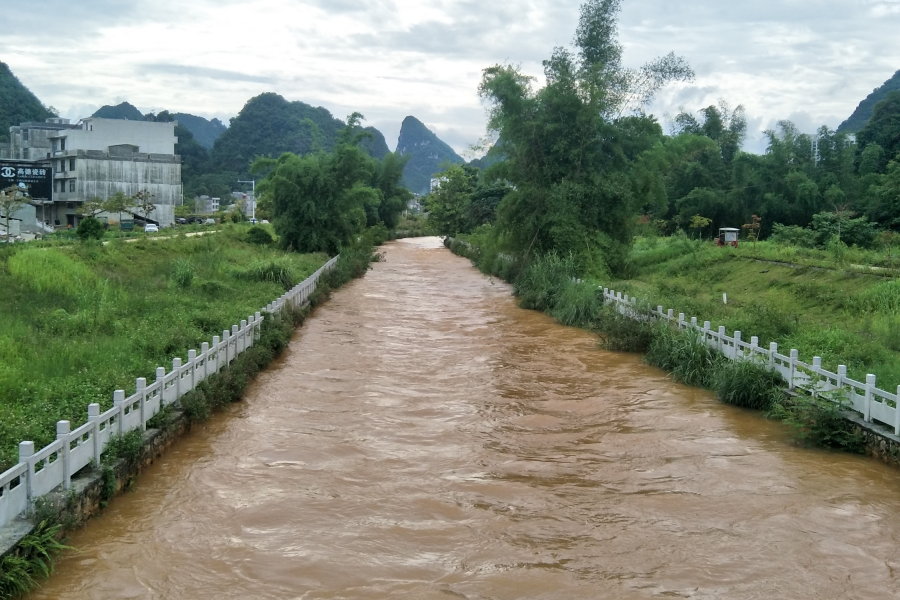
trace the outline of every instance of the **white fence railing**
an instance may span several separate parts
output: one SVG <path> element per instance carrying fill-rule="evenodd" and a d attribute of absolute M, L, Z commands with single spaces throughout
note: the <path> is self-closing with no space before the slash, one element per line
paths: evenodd
<path fill-rule="evenodd" d="M 811 364 L 800 361 L 797 350 L 792 348 L 787 356 L 778 352 L 778 343 L 771 342 L 768 348 L 760 347 L 758 337 L 751 337 L 749 342 L 744 341 L 741 331 L 736 331 L 729 337 L 724 326 L 713 329 L 709 321 L 699 324 L 696 317 L 686 320 L 684 313 L 676 315 L 672 309 L 665 310 L 660 306 L 647 312 L 640 310 L 636 299 L 604 287 L 603 294 L 606 302 L 615 303 L 621 313 L 638 318 L 650 317 L 667 321 L 679 327 L 696 331 L 707 344 L 732 360 L 754 360 L 781 374 L 787 383 L 790 390 L 799 390 L 815 396 L 843 395 L 849 402 L 849 407 L 863 416 L 866 422 L 878 421 L 894 428 L 894 435 L 900 435 L 900 409 L 897 404 L 900 399 L 900 385 L 894 393 L 876 388 L 876 376 L 868 373 L 865 383 L 848 378 L 846 365 L 839 365 L 836 374 L 821 367 L 821 357 L 814 357 Z"/>
<path fill-rule="evenodd" d="M 195 350 L 189 351 L 187 362 L 174 358 L 171 372 L 158 366 L 153 383 L 148 383 L 145 378 L 137 378 L 134 394 L 126 397 L 124 390 L 116 390 L 113 395 L 114 405 L 108 410 L 101 413 L 99 404 L 89 404 L 86 424 L 72 430 L 69 421 L 58 421 L 57 426 L 57 440 L 37 451 L 32 441 L 24 441 L 19 444 L 19 463 L 0 475 L 0 528 L 30 508 L 35 499 L 59 487 L 69 489 L 72 476 L 87 465 L 99 466 L 102 453 L 112 436 L 138 429 L 145 430 L 147 422 L 165 406 L 172 404 L 212 374 L 218 373 L 259 339 L 263 317 L 260 311 L 214 337 L 211 343 L 204 342 L 199 353 Z M 314 291 L 322 274 L 333 269 L 338 257 L 334 257 L 309 277 L 263 309 L 271 315 L 287 306 L 303 306 Z"/>

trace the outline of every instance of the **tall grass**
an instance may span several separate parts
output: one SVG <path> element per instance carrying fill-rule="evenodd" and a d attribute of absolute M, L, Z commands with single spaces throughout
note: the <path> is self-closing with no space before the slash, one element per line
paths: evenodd
<path fill-rule="evenodd" d="M 10 257 L 8 263 L 9 272 L 18 282 L 39 293 L 55 293 L 76 298 L 83 289 L 92 285 L 97 279 L 95 274 L 89 267 L 73 259 L 57 249 L 29 249 L 21 251 Z"/>
<path fill-rule="evenodd" d="M 156 367 L 170 365 L 174 357 L 185 358 L 188 352 L 284 293 L 284 284 L 275 278 L 250 279 L 242 276 L 254 264 L 273 262 L 290 266 L 292 284 L 308 276 L 325 262 L 328 256 L 289 254 L 246 242 L 245 228 L 226 229 L 212 236 L 165 240 L 145 244 L 114 241 L 106 246 L 96 245 L 33 249 L 29 247 L 0 252 L 0 387 L 0 472 L 16 463 L 18 442 L 27 438 L 41 447 L 55 439 L 55 421 L 65 419 L 77 424 L 85 422 L 87 405 L 97 401 L 105 409 L 112 405 L 112 389 L 133 389 L 136 376 L 152 378 Z M 194 273 L 190 287 L 173 285 L 174 265 L 180 261 L 191 264 Z"/>
<path fill-rule="evenodd" d="M 664 326 L 657 330 L 646 356 L 648 363 L 671 372 L 675 379 L 689 385 L 711 388 L 714 378 L 714 371 L 726 359 L 706 344 L 699 333 L 692 330 L 679 331 L 673 328 Z"/>

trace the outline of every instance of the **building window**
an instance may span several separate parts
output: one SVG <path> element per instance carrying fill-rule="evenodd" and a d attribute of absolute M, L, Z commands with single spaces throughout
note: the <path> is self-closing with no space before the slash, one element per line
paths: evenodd
<path fill-rule="evenodd" d="M 30 149 L 28 148 L 24 148 L 22 152 L 23 152 L 23 159 L 25 160 L 29 160 L 30 158 Z"/>
<path fill-rule="evenodd" d="M 24 129 L 22 132 L 22 138 L 24 142 L 28 142 L 29 140 L 29 131 L 28 129 Z"/>
<path fill-rule="evenodd" d="M 58 141 L 60 141 L 60 151 L 65 151 L 66 149 L 66 139 L 64 138 L 62 138 Z"/>
<path fill-rule="evenodd" d="M 69 170 L 71 171 L 75 171 L 75 159 L 73 158 L 71 159 L 69 159 Z"/>
<path fill-rule="evenodd" d="M 71 209 L 75 207 L 73 202 L 67 202 L 66 204 L 66 208 L 69 209 Z"/>
<path fill-rule="evenodd" d="M 58 162 L 57 160 L 57 171 L 59 172 L 63 172 L 65 171 L 64 166 L 64 162 L 63 160 L 59 160 Z"/>
<path fill-rule="evenodd" d="M 75 183 L 76 183 L 75 179 L 71 179 L 70 181 L 69 179 L 69 191 L 71 192 L 75 192 Z"/>

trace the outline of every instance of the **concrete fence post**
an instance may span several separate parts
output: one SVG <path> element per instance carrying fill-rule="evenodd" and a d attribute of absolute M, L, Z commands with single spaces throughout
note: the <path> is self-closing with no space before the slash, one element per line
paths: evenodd
<path fill-rule="evenodd" d="M 172 362 L 172 371 L 174 375 L 175 387 L 175 397 L 176 401 L 182 397 L 181 380 L 182 362 L 181 358 L 174 358 Z"/>
<path fill-rule="evenodd" d="M 790 356 L 789 385 L 789 389 L 792 390 L 795 388 L 795 382 L 794 382 L 796 370 L 796 364 L 798 360 L 799 356 L 799 352 L 795 349 L 790 349 Z"/>
<path fill-rule="evenodd" d="M 118 413 L 117 417 L 119 434 L 123 434 L 126 433 L 126 429 L 124 421 L 125 412 L 124 401 L 125 399 L 124 390 L 115 390 L 113 399 L 114 407 L 118 407 Z"/>
<path fill-rule="evenodd" d="M 209 343 L 203 342 L 201 345 L 201 354 L 204 358 L 203 363 L 203 372 L 202 370 L 203 379 L 206 379 L 209 374 Z"/>
<path fill-rule="evenodd" d="M 692 317 L 691 320 L 691 326 L 694 330 L 698 329 L 698 322 L 697 317 Z"/>
<path fill-rule="evenodd" d="M 234 348 L 232 352 L 232 361 L 236 358 L 240 351 L 238 346 L 239 342 L 239 329 L 238 325 L 232 325 L 232 328 L 230 338 L 230 344 L 233 344 Z"/>
<path fill-rule="evenodd" d="M 100 417 L 100 405 L 97 403 L 93 403 L 88 405 L 88 421 L 92 423 L 93 461 L 95 467 L 100 468 L 100 460 L 102 451 L 100 437 L 99 421 Z"/>
<path fill-rule="evenodd" d="M 192 390 L 196 387 L 197 383 L 196 378 L 196 368 L 197 351 L 192 349 L 188 353 L 188 357 L 190 380 L 190 390 Z"/>
<path fill-rule="evenodd" d="M 685 314 L 683 313 L 679 313 L 678 322 L 678 326 L 679 330 L 681 330 L 685 328 L 686 324 Z"/>
<path fill-rule="evenodd" d="M 775 370 L 775 365 L 776 355 L 778 352 L 778 344 L 775 342 L 771 342 L 769 346 L 769 370 Z"/>
<path fill-rule="evenodd" d="M 251 344 L 248 344 L 247 336 L 248 330 L 247 331 L 248 321 L 246 320 L 241 320 L 240 325 L 240 333 L 241 331 L 240 339 L 241 353 Z"/>
<path fill-rule="evenodd" d="M 822 361 L 821 357 L 817 356 L 814 356 L 813 359 L 812 370 L 818 374 L 821 369 L 821 365 Z"/>
<path fill-rule="evenodd" d="M 741 339 L 742 335 L 741 331 L 736 331 L 733 333 L 734 345 L 734 360 L 741 360 L 744 356 L 743 349 L 741 346 Z"/>
<path fill-rule="evenodd" d="M 876 386 L 876 376 L 873 374 L 866 374 L 865 397 L 865 407 L 864 418 L 866 422 L 871 422 L 871 410 L 874 399 L 873 391 Z"/>
<path fill-rule="evenodd" d="M 261 337 L 262 316 L 260 312 L 256 312 L 254 316 L 255 317 L 254 324 L 255 322 L 254 333 L 254 342 L 258 341 Z"/>
<path fill-rule="evenodd" d="M 222 334 L 221 339 L 224 344 L 225 350 L 225 366 L 229 365 L 231 360 L 230 353 L 230 345 L 229 338 L 230 332 L 227 330 L 223 330 Z"/>
<path fill-rule="evenodd" d="M 759 341 L 757 336 L 752 336 L 750 344 L 750 356 L 755 359 L 757 352 Z"/>
<path fill-rule="evenodd" d="M 837 388 L 839 391 L 843 389 L 844 385 L 844 380 L 846 379 L 847 369 L 846 365 L 839 365 L 837 371 Z"/>
<path fill-rule="evenodd" d="M 897 393 L 895 402 L 894 413 L 894 429 L 895 435 L 900 436 L 900 384 L 897 387 Z"/>
<path fill-rule="evenodd" d="M 70 450 L 70 422 L 66 420 L 62 420 L 57 422 L 56 428 L 57 440 L 62 441 L 62 450 L 61 450 L 63 465 L 63 490 L 69 490 L 71 483 Z"/>
<path fill-rule="evenodd" d="M 718 348 L 719 352 L 725 354 L 725 346 L 726 330 L 724 326 L 720 326 L 718 330 Z"/>
<path fill-rule="evenodd" d="M 671 309 L 671 308 L 667 310 L 667 320 L 671 322 L 674 318 L 674 309 Z"/>
<path fill-rule="evenodd" d="M 166 391 L 164 378 L 166 373 L 164 367 L 157 367 L 155 375 L 156 377 L 156 381 L 159 385 L 158 389 L 160 396 L 160 408 L 166 405 L 165 391 Z"/>
<path fill-rule="evenodd" d="M 31 457 L 35 454 L 35 445 L 33 441 L 23 441 L 19 443 L 19 462 L 27 464 L 26 476 L 25 481 L 27 498 L 30 504 L 33 500 L 33 481 L 34 465 Z"/>
<path fill-rule="evenodd" d="M 661 316 L 663 315 L 664 311 L 662 304 L 657 306 L 657 310 L 656 312 Z"/>
<path fill-rule="evenodd" d="M 139 398 L 140 406 L 141 430 L 146 432 L 146 425 L 148 418 L 146 411 L 146 396 L 145 392 L 146 386 L 146 378 L 137 378 L 135 386 L 136 388 L 136 392 Z"/>

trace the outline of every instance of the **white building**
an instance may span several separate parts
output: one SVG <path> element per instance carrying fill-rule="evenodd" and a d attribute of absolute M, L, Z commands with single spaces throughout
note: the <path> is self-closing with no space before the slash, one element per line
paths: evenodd
<path fill-rule="evenodd" d="M 174 222 L 174 207 L 182 201 L 181 160 L 174 150 L 177 139 L 174 134 L 175 122 L 166 123 L 104 119 L 91 117 L 72 127 L 63 119 L 50 119 L 55 123 L 39 124 L 25 123 L 11 129 L 11 142 L 7 151 L 10 158 L 50 161 L 54 172 L 53 198 L 37 206 L 38 219 L 49 225 L 59 227 L 76 226 L 79 218 L 76 211 L 82 202 L 97 197 L 104 201 L 119 191 L 130 197 L 142 191 L 149 192 L 156 207 L 149 218 L 164 226 Z M 111 214 L 108 219 L 114 223 L 119 215 Z"/>

